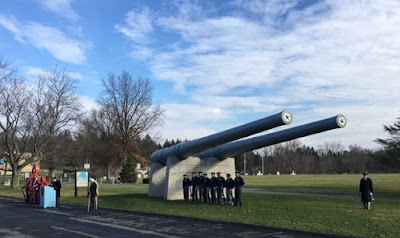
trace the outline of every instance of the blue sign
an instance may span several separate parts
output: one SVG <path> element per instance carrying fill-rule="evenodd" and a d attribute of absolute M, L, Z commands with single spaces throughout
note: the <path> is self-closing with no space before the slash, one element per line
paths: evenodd
<path fill-rule="evenodd" d="M 5 163 L 5 159 L 1 157 L 0 158 L 0 164 L 1 164 Z"/>

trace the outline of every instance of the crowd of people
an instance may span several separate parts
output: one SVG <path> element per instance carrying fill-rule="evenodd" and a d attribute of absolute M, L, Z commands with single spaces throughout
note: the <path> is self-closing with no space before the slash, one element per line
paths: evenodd
<path fill-rule="evenodd" d="M 51 185 L 49 183 L 45 175 L 40 176 L 40 180 L 39 177 L 36 173 L 32 173 L 31 177 L 30 178 L 26 178 L 26 182 L 24 186 L 21 188 L 25 189 L 25 201 L 29 203 L 40 204 L 40 187 L 42 186 L 52 186 L 56 191 L 56 207 L 60 207 L 60 196 L 61 182 L 55 177 L 53 178 L 52 183 Z"/>
<path fill-rule="evenodd" d="M 206 173 L 198 172 L 199 173 L 193 172 L 190 180 L 187 175 L 183 175 L 183 181 L 182 185 L 184 198 L 185 201 L 189 201 L 189 193 L 191 196 L 191 200 L 194 202 L 201 202 L 215 204 L 235 206 L 242 206 L 242 187 L 245 183 L 243 178 L 240 176 L 240 172 L 236 171 L 234 180 L 229 173 L 226 176 L 227 178 L 222 177 L 220 172 L 211 172 L 211 177 L 210 179 Z M 233 191 L 235 196 L 233 198 Z"/>

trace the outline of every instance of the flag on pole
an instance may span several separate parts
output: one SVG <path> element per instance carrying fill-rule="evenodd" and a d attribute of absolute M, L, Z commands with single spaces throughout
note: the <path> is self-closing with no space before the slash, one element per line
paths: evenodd
<path fill-rule="evenodd" d="M 37 172 L 36 163 L 33 165 L 32 172 L 32 176 L 37 176 Z"/>

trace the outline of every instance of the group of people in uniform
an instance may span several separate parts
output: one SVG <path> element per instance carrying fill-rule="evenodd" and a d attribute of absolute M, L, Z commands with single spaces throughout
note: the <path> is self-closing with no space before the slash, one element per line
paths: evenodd
<path fill-rule="evenodd" d="M 211 172 L 211 178 L 208 177 L 207 173 L 197 172 L 199 173 L 193 172 L 190 180 L 187 175 L 183 175 L 183 180 L 182 184 L 184 199 L 185 201 L 189 201 L 189 192 L 193 202 L 202 202 L 214 204 L 227 205 L 242 206 L 242 187 L 245 183 L 243 178 L 240 176 L 240 172 L 236 170 L 235 174 L 235 178 L 233 179 L 230 174 L 225 175 L 227 178 L 222 177 L 220 172 Z M 235 195 L 233 198 L 233 190 Z"/>

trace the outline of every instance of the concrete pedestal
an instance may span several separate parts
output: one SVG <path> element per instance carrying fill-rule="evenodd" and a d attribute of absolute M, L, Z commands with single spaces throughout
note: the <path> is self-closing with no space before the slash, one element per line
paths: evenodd
<path fill-rule="evenodd" d="M 225 179 L 228 172 L 234 177 L 235 167 L 235 162 L 234 158 L 229 158 L 222 160 L 215 158 L 211 158 L 201 159 L 197 157 L 189 157 L 183 160 L 179 160 L 177 157 L 172 157 L 167 160 L 164 194 L 164 199 L 169 200 L 183 200 L 183 191 L 182 187 L 183 175 L 186 174 L 190 180 L 192 176 L 192 172 L 197 172 L 201 171 L 208 174 L 208 177 L 211 177 L 211 172 L 221 172 L 221 177 L 222 175 Z"/>
<path fill-rule="evenodd" d="M 159 163 L 152 163 L 151 166 L 150 172 L 149 191 L 148 196 L 151 197 L 160 197 L 164 196 L 164 188 L 166 177 L 166 166 L 163 165 Z"/>

